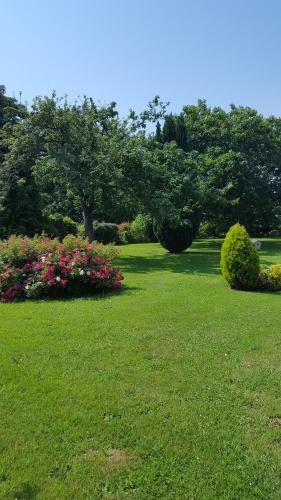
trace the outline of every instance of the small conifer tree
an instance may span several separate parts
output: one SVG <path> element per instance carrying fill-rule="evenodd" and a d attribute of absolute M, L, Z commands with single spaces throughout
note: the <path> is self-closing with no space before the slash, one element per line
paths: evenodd
<path fill-rule="evenodd" d="M 223 275 L 230 285 L 231 288 L 243 290 L 252 290 L 257 289 L 260 268 L 259 255 L 248 234 L 244 226 L 243 227 L 238 223 L 231 227 L 226 236 L 221 251 L 221 270 Z"/>

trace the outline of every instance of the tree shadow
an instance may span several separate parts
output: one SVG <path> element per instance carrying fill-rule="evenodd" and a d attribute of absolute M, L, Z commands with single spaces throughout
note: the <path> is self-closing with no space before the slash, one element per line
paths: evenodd
<path fill-rule="evenodd" d="M 261 259 L 265 256 L 280 256 L 280 262 L 281 260 L 281 239 L 268 239 L 266 240 L 261 240 L 262 245 L 259 254 L 260 252 Z"/>
<path fill-rule="evenodd" d="M 201 275 L 211 274 L 215 275 L 220 273 L 220 254 L 219 250 L 205 251 L 199 251 L 189 250 L 179 254 L 164 253 L 160 255 L 150 256 L 151 255 L 135 256 L 124 256 L 120 257 L 118 264 L 124 274 L 133 273 L 143 274 L 153 272 L 170 271 L 176 273 L 196 274 Z"/>
<path fill-rule="evenodd" d="M 118 260 L 118 265 L 125 275 L 130 273 L 143 274 L 153 272 L 170 271 L 176 273 L 180 273 L 202 275 L 220 275 L 220 251 L 223 240 L 219 239 L 215 240 L 212 239 L 208 240 L 196 240 L 189 249 L 179 254 L 172 254 L 163 250 L 163 253 L 159 253 L 151 247 L 151 252 L 147 251 L 142 255 L 121 255 Z M 262 241 L 262 250 L 259 252 L 262 265 L 270 265 L 272 262 L 267 257 L 280 255 L 281 262 L 281 239 Z"/>

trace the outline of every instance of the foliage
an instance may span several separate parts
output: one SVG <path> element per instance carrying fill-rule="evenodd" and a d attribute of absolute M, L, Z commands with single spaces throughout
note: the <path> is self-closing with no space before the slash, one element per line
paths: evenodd
<path fill-rule="evenodd" d="M 221 269 L 223 275 L 233 289 L 252 290 L 257 289 L 260 269 L 259 255 L 248 234 L 245 228 L 238 223 L 231 227 L 226 236 L 221 251 Z"/>
<path fill-rule="evenodd" d="M 179 253 L 187 249 L 191 245 L 194 238 L 194 228 L 190 220 L 186 220 L 188 221 L 183 221 L 181 225 L 175 226 L 171 225 L 169 221 L 161 221 L 163 222 L 156 221 L 154 227 L 154 231 L 158 241 L 165 249 L 172 253 Z"/>
<path fill-rule="evenodd" d="M 272 264 L 268 269 L 268 277 L 270 285 L 276 290 L 281 290 L 281 264 Z"/>
<path fill-rule="evenodd" d="M 131 223 L 128 221 L 124 221 L 126 222 L 123 222 L 118 225 L 118 229 L 119 243 L 121 244 L 125 244 L 132 243 L 131 232 Z"/>
<path fill-rule="evenodd" d="M 152 218 L 150 215 L 146 214 L 138 214 L 134 220 L 132 222 L 130 226 L 130 234 L 129 239 L 135 243 L 148 242 L 151 240 L 151 234 Z"/>
<path fill-rule="evenodd" d="M 16 98 L 12 97 L 6 95 L 6 89 L 4 85 L 0 85 L 0 165 L 3 160 L 3 156 L 7 153 L 7 145 L 3 139 L 2 133 L 4 128 L 10 131 L 12 126 L 18 123 L 27 116 L 27 111 L 26 107 L 17 101 Z"/>
<path fill-rule="evenodd" d="M 260 235 L 266 234 L 278 225 L 278 215 L 280 211 L 281 175 L 281 144 L 280 140 L 281 120 L 275 117 L 266 118 L 259 114 L 256 110 L 246 107 L 232 105 L 228 113 L 219 107 L 209 108 L 205 100 L 199 100 L 196 105 L 186 105 L 180 115 L 167 115 L 163 126 L 161 140 L 165 142 L 175 141 L 177 146 L 188 152 L 197 152 L 201 186 L 204 193 L 204 209 L 202 215 L 203 221 L 215 229 L 212 235 L 216 236 L 226 232 L 227 228 L 238 220 L 253 234 Z M 177 119 L 184 123 L 186 140 L 183 142 L 176 133 L 176 127 Z"/>
<path fill-rule="evenodd" d="M 37 142 L 32 135 L 27 133 L 27 129 L 23 120 L 27 115 L 27 109 L 13 98 L 6 96 L 2 86 L 0 86 L 0 238 L 3 238 L 13 233 L 33 235 L 37 232 L 41 232 L 43 221 L 42 214 L 41 197 L 32 174 L 32 167 L 35 161 L 37 150 Z"/>
<path fill-rule="evenodd" d="M 46 237 L 23 238 L 19 237 L 11 237 L 0 244 L 0 260 L 1 264 L 0 275 L 0 297 L 2 302 L 12 302 L 18 299 L 25 298 L 57 297 L 90 294 L 100 290 L 119 288 L 123 277 L 119 270 L 112 266 L 112 261 L 117 252 L 110 247 L 106 247 L 89 243 L 83 239 L 68 235 L 62 242 Z"/>
<path fill-rule="evenodd" d="M 117 224 L 102 222 L 95 221 L 94 224 L 94 238 L 95 240 L 104 244 L 114 243 L 118 243 L 119 238 L 118 231 L 118 226 Z"/>
<path fill-rule="evenodd" d="M 169 143 L 159 144 L 150 151 L 149 160 L 153 166 L 152 171 L 152 175 L 151 186 L 153 186 L 153 193 L 147 202 L 154 220 L 158 226 L 180 227 L 182 225 L 189 225 L 189 220 L 194 228 L 195 233 L 199 226 L 202 201 L 202 194 L 198 174 L 198 164 L 197 155 L 186 153 L 177 147 L 173 141 Z"/>
<path fill-rule="evenodd" d="M 45 229 L 45 218 L 54 213 L 58 219 L 68 217 L 84 225 L 84 232 L 90 241 L 94 239 L 93 224 L 94 219 L 117 224 L 125 220 L 134 220 L 139 213 L 149 214 L 160 222 L 166 220 L 172 226 L 178 226 L 196 215 L 208 230 L 204 234 L 219 236 L 238 220 L 254 235 L 267 235 L 273 230 L 281 229 L 281 119 L 276 117 L 265 118 L 252 108 L 232 105 L 229 111 L 208 107 L 206 101 L 200 100 L 194 105 L 186 105 L 179 114 L 166 114 L 167 104 L 162 102 L 158 96 L 149 103 L 147 108 L 138 115 L 132 110 L 125 119 L 119 118 L 115 102 L 98 107 L 92 99 L 86 97 L 71 104 L 66 98 L 58 99 L 55 93 L 49 98 L 36 98 L 30 112 L 15 99 L 5 95 L 5 88 L 0 86 L 0 239 L 12 234 L 27 234 L 31 236 Z M 150 133 L 145 129 L 148 121 L 156 122 L 156 134 Z M 149 239 L 153 238 L 150 225 Z"/>
<path fill-rule="evenodd" d="M 57 238 L 61 240 L 70 234 L 77 236 L 78 234 L 78 224 L 69 217 L 65 216 L 66 217 L 61 217 L 51 214 L 48 218 L 47 222 L 44 227 L 45 232 L 53 238 Z"/>
<path fill-rule="evenodd" d="M 94 238 L 93 227 L 94 212 L 100 212 L 104 214 L 113 209 L 115 200 L 118 208 L 117 212 L 130 212 L 131 206 L 130 193 L 135 193 L 135 185 L 142 176 L 141 168 L 144 154 L 143 143 L 144 132 L 140 133 L 141 141 L 138 141 L 138 135 L 136 131 L 140 128 L 144 128 L 147 120 L 156 119 L 161 115 L 162 103 L 157 97 L 148 105 L 148 109 L 139 116 L 132 112 L 128 118 L 124 120 L 119 119 L 115 101 L 106 106 L 97 106 L 91 98 L 84 97 L 81 103 L 69 104 L 66 99 L 58 99 L 54 93 L 51 98 L 38 98 L 34 101 L 33 108 L 29 119 L 33 130 L 38 136 L 43 135 L 44 139 L 44 145 L 42 153 L 36 162 L 34 170 L 35 178 L 43 191 L 49 189 L 51 184 L 53 190 L 62 188 L 75 199 L 79 201 L 80 208 L 84 223 L 86 235 L 91 242 Z M 126 209 L 120 210 L 124 204 Z"/>
<path fill-rule="evenodd" d="M 217 236 L 226 232 L 228 227 L 234 224 L 238 218 L 253 234 L 261 234 L 268 231 L 274 218 L 272 213 L 273 205 L 273 194 L 271 189 L 270 178 L 267 172 L 251 165 L 244 153 L 238 152 L 231 150 L 224 152 L 218 148 L 210 148 L 208 152 L 201 157 L 200 169 L 205 196 L 205 219 L 210 226 L 214 228 L 213 235 Z"/>

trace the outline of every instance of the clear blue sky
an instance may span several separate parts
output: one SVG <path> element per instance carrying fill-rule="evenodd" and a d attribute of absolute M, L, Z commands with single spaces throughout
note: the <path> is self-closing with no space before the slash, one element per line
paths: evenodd
<path fill-rule="evenodd" d="M 171 111 L 180 111 L 182 105 L 195 102 L 199 98 L 206 98 L 209 105 L 227 107 L 231 103 L 253 106 L 263 113 L 281 115 L 281 0 L 47 0 L 0 0 L 0 83 L 5 84 L 9 95 L 23 91 L 23 99 L 30 103 L 35 95 L 45 95 L 56 89 L 59 95 L 68 94 L 71 99 L 78 95 L 86 94 L 101 102 L 117 101 L 122 116 L 132 107 L 140 111 L 154 95 L 159 94 L 163 100 L 171 101 Z"/>

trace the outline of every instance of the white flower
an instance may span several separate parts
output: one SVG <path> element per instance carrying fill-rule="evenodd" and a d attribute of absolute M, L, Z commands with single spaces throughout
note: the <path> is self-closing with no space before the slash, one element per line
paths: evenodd
<path fill-rule="evenodd" d="M 81 269 L 79 274 L 82 276 L 86 273 L 85 272 L 82 268 L 82 271 Z"/>
<path fill-rule="evenodd" d="M 44 263 L 46 260 L 47 259 L 43 256 L 41 259 L 42 262 Z"/>
<path fill-rule="evenodd" d="M 90 274 L 90 270 L 89 272 L 88 270 L 86 274 L 89 276 L 90 276 L 91 272 Z"/>
<path fill-rule="evenodd" d="M 62 281 L 61 280 L 61 279 L 58 275 L 56 278 L 57 283 L 58 282 Z"/>
<path fill-rule="evenodd" d="M 29 289 L 29 285 L 26 285 L 25 288 L 27 291 Z"/>

